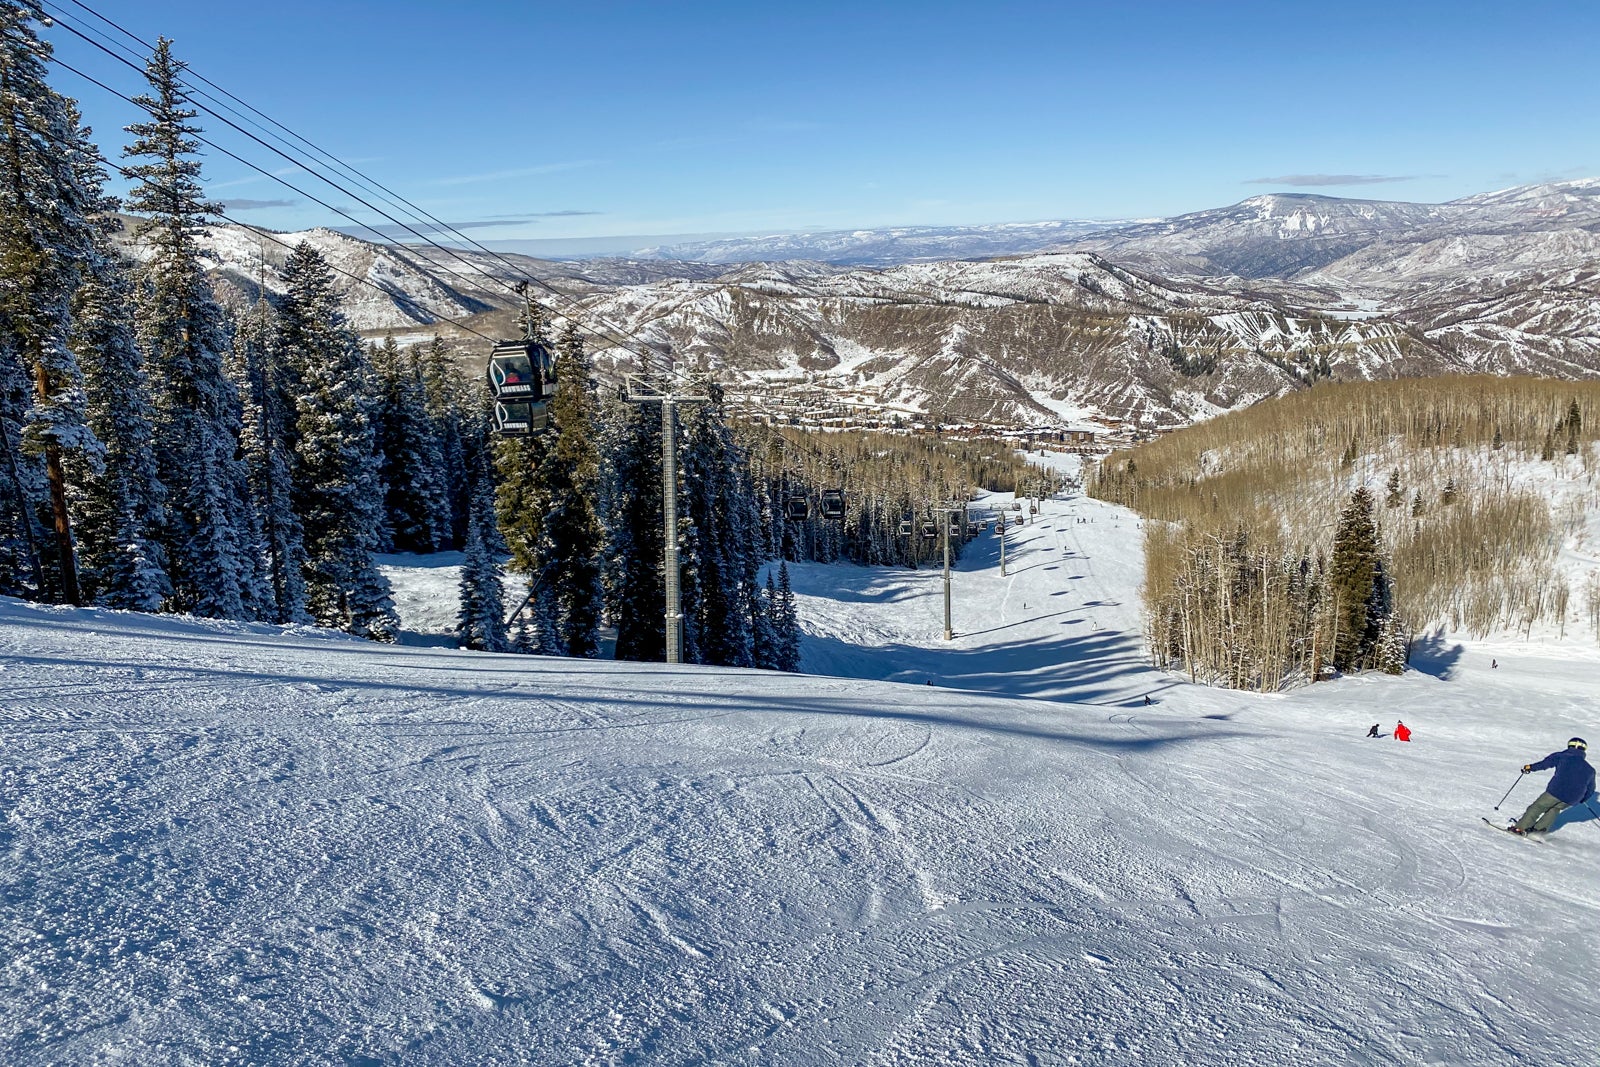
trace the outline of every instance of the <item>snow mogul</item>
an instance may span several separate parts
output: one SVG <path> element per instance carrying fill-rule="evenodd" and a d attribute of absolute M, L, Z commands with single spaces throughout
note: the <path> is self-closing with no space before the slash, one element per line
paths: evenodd
<path fill-rule="evenodd" d="M 1552 753 L 1536 763 L 1525 765 L 1521 768 L 1523 774 L 1553 768 L 1555 772 L 1545 791 L 1531 803 L 1523 814 L 1509 829 L 1517 834 L 1548 832 L 1556 818 L 1569 807 L 1587 800 L 1595 785 L 1595 770 L 1586 760 L 1586 741 L 1579 736 L 1569 740 L 1565 749 Z"/>

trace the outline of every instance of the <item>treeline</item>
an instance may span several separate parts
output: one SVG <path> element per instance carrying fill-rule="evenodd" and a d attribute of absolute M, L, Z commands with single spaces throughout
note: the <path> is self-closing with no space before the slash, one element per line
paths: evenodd
<path fill-rule="evenodd" d="M 856 431 L 814 434 L 791 428 L 756 424 L 743 427 L 740 434 L 753 458 L 764 503 L 768 552 L 783 559 L 912 566 L 943 559 L 943 538 L 925 536 L 926 524 L 944 521 L 936 510 L 947 504 L 963 505 L 977 488 L 1001 492 L 1025 491 L 1045 477 L 1004 444 L 995 441 L 934 438 Z M 827 518 L 819 509 L 824 492 L 842 492 L 845 513 L 841 519 Z M 958 518 L 951 526 L 953 559 L 970 537 L 968 524 Z M 808 511 L 804 518 L 790 518 L 787 506 L 793 500 L 806 501 Z M 909 537 L 902 529 L 909 519 Z"/>
<path fill-rule="evenodd" d="M 134 183 L 124 205 L 105 195 L 106 168 L 72 104 L 44 81 L 48 47 L 34 35 L 32 4 L 0 4 L 0 147 L 8 174 L 0 190 L 0 397 L 0 593 L 55 601 L 285 624 L 314 623 L 381 640 L 393 640 L 398 619 L 373 553 L 392 550 L 429 551 L 462 545 L 488 439 L 481 390 L 468 385 L 442 342 L 412 352 L 366 347 L 342 316 L 330 266 L 306 244 L 287 258 L 284 296 L 231 315 L 220 306 L 203 266 L 205 226 L 219 209 L 202 197 L 193 118 L 180 90 L 181 67 L 163 38 L 146 68 L 151 90 L 139 99 L 149 118 L 130 126 L 123 173 Z M 147 256 L 135 265 L 112 246 L 119 207 L 131 215 Z"/>
<path fill-rule="evenodd" d="M 494 448 L 496 535 L 486 521 L 470 534 L 463 584 L 463 618 L 481 620 L 474 627 L 463 624 L 462 641 L 470 647 L 579 656 L 598 655 L 600 626 L 615 626 L 618 659 L 660 661 L 666 646 L 661 408 L 655 404 L 631 403 L 617 391 L 597 387 L 581 336 L 570 322 L 555 344 L 557 389 L 549 410 L 549 429 L 536 436 L 498 440 Z M 682 405 L 677 420 L 678 522 L 682 656 L 688 662 L 794 671 L 799 667 L 799 624 L 787 566 L 767 567 L 766 511 L 748 454 L 736 440 L 717 386 L 706 383 L 707 402 Z M 499 589 L 498 567 L 488 538 L 503 535 L 514 571 L 526 577 L 527 604 L 509 633 L 493 623 L 504 612 L 485 601 Z M 535 338 L 548 341 L 536 307 L 531 329 Z"/>
<path fill-rule="evenodd" d="M 1527 485 L 1529 465 L 1547 463 L 1551 478 L 1592 481 L 1600 384 L 1476 376 L 1318 386 L 1186 429 L 1105 460 L 1090 486 L 1095 495 L 1133 507 L 1148 519 L 1145 596 L 1151 652 L 1157 662 L 1218 684 L 1269 690 L 1317 677 L 1327 670 L 1400 669 L 1408 635 L 1437 624 L 1481 634 L 1545 624 L 1564 626 L 1571 594 L 1555 563 L 1561 535 L 1580 518 L 1553 514 L 1546 495 Z"/>

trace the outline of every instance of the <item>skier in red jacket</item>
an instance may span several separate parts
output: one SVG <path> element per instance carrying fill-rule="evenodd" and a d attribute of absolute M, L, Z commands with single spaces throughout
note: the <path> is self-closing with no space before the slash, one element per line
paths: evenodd
<path fill-rule="evenodd" d="M 1409 741 L 1411 738 L 1411 730 L 1402 722 L 1398 722 L 1394 732 L 1394 736 L 1396 740 L 1403 741 Z"/>

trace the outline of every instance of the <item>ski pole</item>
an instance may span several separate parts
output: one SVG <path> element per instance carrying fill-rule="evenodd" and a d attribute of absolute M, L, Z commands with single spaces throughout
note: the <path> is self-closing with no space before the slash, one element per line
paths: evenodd
<path fill-rule="evenodd" d="M 1499 811 L 1501 806 L 1510 795 L 1515 788 L 1516 784 L 1521 782 L 1523 775 L 1519 772 L 1518 778 L 1514 781 L 1512 786 L 1502 798 L 1494 807 L 1494 811 Z"/>

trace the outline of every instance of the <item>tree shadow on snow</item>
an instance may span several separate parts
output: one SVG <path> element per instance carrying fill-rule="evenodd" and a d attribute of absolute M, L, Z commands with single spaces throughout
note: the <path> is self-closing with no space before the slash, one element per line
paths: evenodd
<path fill-rule="evenodd" d="M 1415 639 L 1412 643 L 1408 665 L 1421 672 L 1446 681 L 1453 679 L 1454 669 L 1462 658 L 1465 650 L 1461 644 L 1448 641 L 1441 633 L 1431 632 Z"/>

